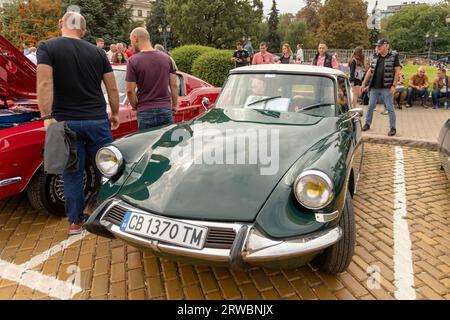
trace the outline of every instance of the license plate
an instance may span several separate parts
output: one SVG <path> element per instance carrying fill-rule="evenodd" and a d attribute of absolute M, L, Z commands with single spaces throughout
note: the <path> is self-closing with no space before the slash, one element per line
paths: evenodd
<path fill-rule="evenodd" d="M 203 249 L 206 240 L 208 229 L 207 227 L 201 227 L 186 223 L 149 214 L 144 214 L 128 211 L 125 215 L 121 227 L 120 226 L 121 231 L 145 237 L 151 239 L 176 245 L 199 250 Z"/>

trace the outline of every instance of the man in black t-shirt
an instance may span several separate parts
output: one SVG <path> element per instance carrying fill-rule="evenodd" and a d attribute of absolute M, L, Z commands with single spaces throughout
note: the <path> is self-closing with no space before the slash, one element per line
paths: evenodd
<path fill-rule="evenodd" d="M 119 127 L 119 97 L 115 77 L 111 66 L 103 50 L 81 39 L 86 34 L 86 22 L 83 16 L 74 12 L 67 12 L 59 22 L 62 36 L 42 42 L 38 47 L 37 56 L 37 92 L 40 111 L 42 117 L 47 118 L 44 122 L 45 129 L 59 121 L 65 121 L 68 128 L 76 133 L 77 139 L 78 171 L 64 171 L 64 184 L 65 212 L 70 221 L 69 234 L 80 234 L 85 221 L 84 210 L 84 195 L 83 180 L 86 157 L 90 158 L 92 163 L 95 163 L 95 157 L 98 150 L 106 144 L 112 142 L 111 128 L 115 129 Z M 111 113 L 108 120 L 105 100 L 101 86 L 103 80 L 108 96 Z M 97 178 L 101 177 L 97 169 Z"/>
<path fill-rule="evenodd" d="M 238 67 L 248 66 L 247 65 L 249 64 L 250 60 L 249 54 L 247 50 L 244 49 L 242 44 L 241 42 L 237 42 L 236 45 L 237 49 L 233 54 L 232 60 L 235 64 L 236 69 Z"/>
<path fill-rule="evenodd" d="M 389 118 L 390 130 L 388 134 L 390 136 L 396 135 L 396 118 L 393 100 L 395 94 L 400 72 L 400 64 L 398 54 L 390 50 L 388 40 L 382 39 L 376 43 L 378 53 L 373 57 L 371 67 L 367 72 L 361 86 L 362 93 L 368 83 L 369 93 L 370 91 L 369 106 L 366 121 L 362 131 L 370 130 L 370 126 L 372 122 L 373 114 L 375 108 L 378 100 L 382 99 L 388 112 Z"/>

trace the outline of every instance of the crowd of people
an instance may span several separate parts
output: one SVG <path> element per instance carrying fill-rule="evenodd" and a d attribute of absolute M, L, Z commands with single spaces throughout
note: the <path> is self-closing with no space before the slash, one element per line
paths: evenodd
<path fill-rule="evenodd" d="M 431 92 L 433 108 L 438 109 L 442 100 L 444 109 L 448 109 L 449 87 L 449 79 L 444 68 L 439 68 L 438 73 L 433 82 L 433 89 L 429 90 L 430 84 L 424 67 L 419 68 L 417 74 L 413 75 L 406 84 L 398 54 L 390 48 L 389 42 L 385 39 L 380 39 L 375 46 L 375 54 L 367 60 L 362 47 L 355 48 L 348 62 L 348 68 L 343 68 L 339 63 L 336 54 L 330 54 L 327 46 L 323 41 L 319 44 L 317 53 L 310 63 L 312 65 L 348 71 L 352 88 L 352 103 L 354 107 L 360 104 L 369 105 L 367 120 L 363 130 L 370 130 L 374 110 L 377 103 L 384 103 L 385 109 L 382 114 L 389 115 L 390 129 L 388 134 L 392 136 L 396 134 L 396 122 L 395 107 L 399 109 L 412 107 L 414 101 L 420 98 L 422 108 L 429 108 L 428 101 Z M 255 55 L 250 38 L 244 47 L 241 41 L 236 43 L 236 50 L 231 58 L 236 67 L 264 64 L 305 64 L 304 56 L 301 43 L 297 43 L 297 52 L 295 56 L 288 42 L 283 44 L 281 56 L 278 57 L 270 53 L 266 42 L 260 42 L 259 52 Z"/>

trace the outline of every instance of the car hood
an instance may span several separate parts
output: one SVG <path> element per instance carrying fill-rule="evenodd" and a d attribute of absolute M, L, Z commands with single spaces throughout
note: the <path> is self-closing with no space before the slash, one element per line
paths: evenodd
<path fill-rule="evenodd" d="M 164 133 L 159 135 L 156 142 L 148 148 L 120 191 L 118 196 L 125 201 L 144 210 L 175 218 L 220 221 L 253 221 L 263 205 L 284 175 L 301 156 L 318 141 L 336 131 L 336 118 L 327 118 L 299 115 L 297 125 L 288 125 L 267 123 L 267 116 L 256 113 L 252 110 L 225 111 L 220 109 L 213 109 L 197 121 L 170 127 Z M 231 143 L 244 140 L 243 136 L 251 137 L 252 133 L 262 142 L 269 136 L 267 147 L 249 137 L 246 144 Z M 155 132 L 140 133 L 142 139 L 145 135 L 155 137 Z M 228 164 L 219 164 L 218 159 L 222 159 Z M 218 146 L 225 146 L 223 154 Z M 187 137 L 183 142 L 178 138 L 182 136 Z M 118 144 L 126 144 L 126 138 Z M 216 162 L 211 158 L 217 156 Z M 259 154 L 268 157 L 263 159 Z"/>
<path fill-rule="evenodd" d="M 0 35 L 0 97 L 17 100 L 18 99 L 32 99 L 36 98 L 36 66 L 8 41 L 7 39 Z"/>

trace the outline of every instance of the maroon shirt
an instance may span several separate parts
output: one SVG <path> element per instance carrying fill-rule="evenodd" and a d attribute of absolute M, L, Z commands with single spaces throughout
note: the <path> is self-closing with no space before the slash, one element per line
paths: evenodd
<path fill-rule="evenodd" d="M 128 82 L 135 82 L 137 85 L 137 97 L 138 101 L 137 106 L 138 111 L 143 111 L 149 109 L 153 109 L 162 108 L 171 109 L 171 97 L 169 89 L 169 85 L 170 73 L 175 74 L 176 72 L 169 56 L 159 51 L 147 51 L 145 52 L 141 52 L 130 57 L 128 61 L 126 80 Z"/>

